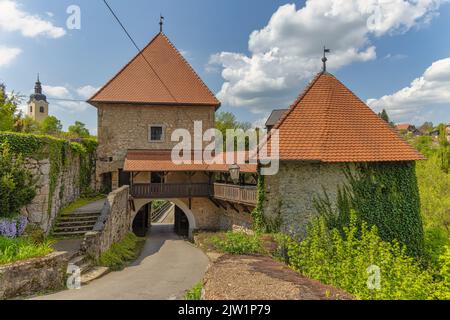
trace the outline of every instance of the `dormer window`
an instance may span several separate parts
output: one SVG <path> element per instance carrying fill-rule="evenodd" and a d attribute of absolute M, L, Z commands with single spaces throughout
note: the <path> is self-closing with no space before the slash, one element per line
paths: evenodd
<path fill-rule="evenodd" d="M 44 113 L 45 111 L 44 107 L 42 105 L 40 108 L 40 113 Z"/>
<path fill-rule="evenodd" d="M 164 140 L 164 126 L 162 125 L 149 125 L 149 142 L 163 142 Z"/>

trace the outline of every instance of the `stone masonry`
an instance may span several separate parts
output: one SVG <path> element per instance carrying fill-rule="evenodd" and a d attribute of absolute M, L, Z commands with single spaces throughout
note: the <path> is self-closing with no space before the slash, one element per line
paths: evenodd
<path fill-rule="evenodd" d="M 53 222 L 61 208 L 77 199 L 80 194 L 79 182 L 80 168 L 80 160 L 78 156 L 69 154 L 68 165 L 63 168 L 57 178 L 56 187 L 51 199 L 49 199 L 50 189 L 50 159 L 45 159 L 39 160 L 28 158 L 25 161 L 25 166 L 33 175 L 37 182 L 36 196 L 31 203 L 22 209 L 22 213 L 28 217 L 30 223 L 37 225 L 45 232 L 49 232 Z M 50 207 L 49 211 L 49 202 L 51 202 Z"/>
<path fill-rule="evenodd" d="M 344 164 L 331 164 L 298 162 L 281 162 L 280 169 L 277 175 L 265 177 L 265 189 L 264 214 L 271 220 L 281 217 L 281 231 L 301 237 L 305 235 L 306 227 L 311 218 L 317 214 L 314 205 L 314 199 L 319 196 L 323 196 L 325 190 L 328 195 L 332 204 L 336 202 L 338 186 L 345 183 Z"/>

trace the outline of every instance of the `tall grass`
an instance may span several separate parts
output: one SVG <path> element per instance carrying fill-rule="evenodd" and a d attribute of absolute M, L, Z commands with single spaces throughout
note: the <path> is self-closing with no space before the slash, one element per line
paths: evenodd
<path fill-rule="evenodd" d="M 12 238 L 0 237 L 0 265 L 11 263 L 22 260 L 44 256 L 52 252 L 53 250 L 52 243 L 48 241 L 44 241 L 43 243 L 34 243 L 32 240 L 25 237 L 17 238 Z"/>

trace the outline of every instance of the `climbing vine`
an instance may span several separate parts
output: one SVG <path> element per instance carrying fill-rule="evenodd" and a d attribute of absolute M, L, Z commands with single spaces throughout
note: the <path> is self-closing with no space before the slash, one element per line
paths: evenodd
<path fill-rule="evenodd" d="M 52 200 L 57 186 L 58 180 L 62 170 L 72 163 L 69 162 L 74 156 L 78 156 L 80 160 L 80 177 L 79 175 L 80 190 L 82 193 L 87 191 L 90 185 L 95 160 L 94 155 L 97 143 L 94 139 L 81 140 L 80 142 L 72 142 L 45 135 L 37 135 L 17 133 L 0 133 L 0 144 L 7 143 L 10 147 L 11 153 L 20 154 L 25 158 L 31 158 L 40 160 L 48 158 L 50 163 L 49 178 L 48 213 L 52 211 Z M 64 185 L 61 185 L 61 193 L 64 189 Z"/>
<path fill-rule="evenodd" d="M 413 256 L 422 256 L 424 248 L 424 235 L 420 211 L 420 202 L 414 162 L 380 162 L 359 164 L 352 170 L 349 166 L 344 170 L 348 182 L 338 190 L 336 206 L 332 206 L 328 194 L 316 199 L 315 203 L 317 211 L 325 216 L 330 228 L 336 228 L 341 229 L 350 222 L 350 210 L 355 210 L 361 222 L 365 221 L 370 225 L 376 225 L 382 239 L 386 241 L 396 240 L 405 245 L 409 254 Z"/>
<path fill-rule="evenodd" d="M 274 218 L 267 217 L 264 213 L 265 189 L 265 177 L 260 174 L 260 168 L 258 167 L 257 197 L 257 201 L 255 209 L 251 212 L 253 223 L 253 228 L 256 232 L 263 233 L 275 233 L 279 231 L 281 224 L 281 215 L 279 215 Z"/>

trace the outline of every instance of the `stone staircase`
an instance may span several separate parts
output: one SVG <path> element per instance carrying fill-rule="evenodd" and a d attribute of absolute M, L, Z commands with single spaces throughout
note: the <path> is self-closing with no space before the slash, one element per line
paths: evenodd
<path fill-rule="evenodd" d="M 108 267 L 94 266 L 91 260 L 85 255 L 77 255 L 69 261 L 69 265 L 71 264 L 76 266 L 80 268 L 81 278 L 81 284 L 84 285 L 104 275 L 110 271 Z"/>
<path fill-rule="evenodd" d="M 66 215 L 61 216 L 57 221 L 53 230 L 52 235 L 56 238 L 80 238 L 84 236 L 88 231 L 92 231 L 100 215 L 100 211 L 76 211 Z"/>

